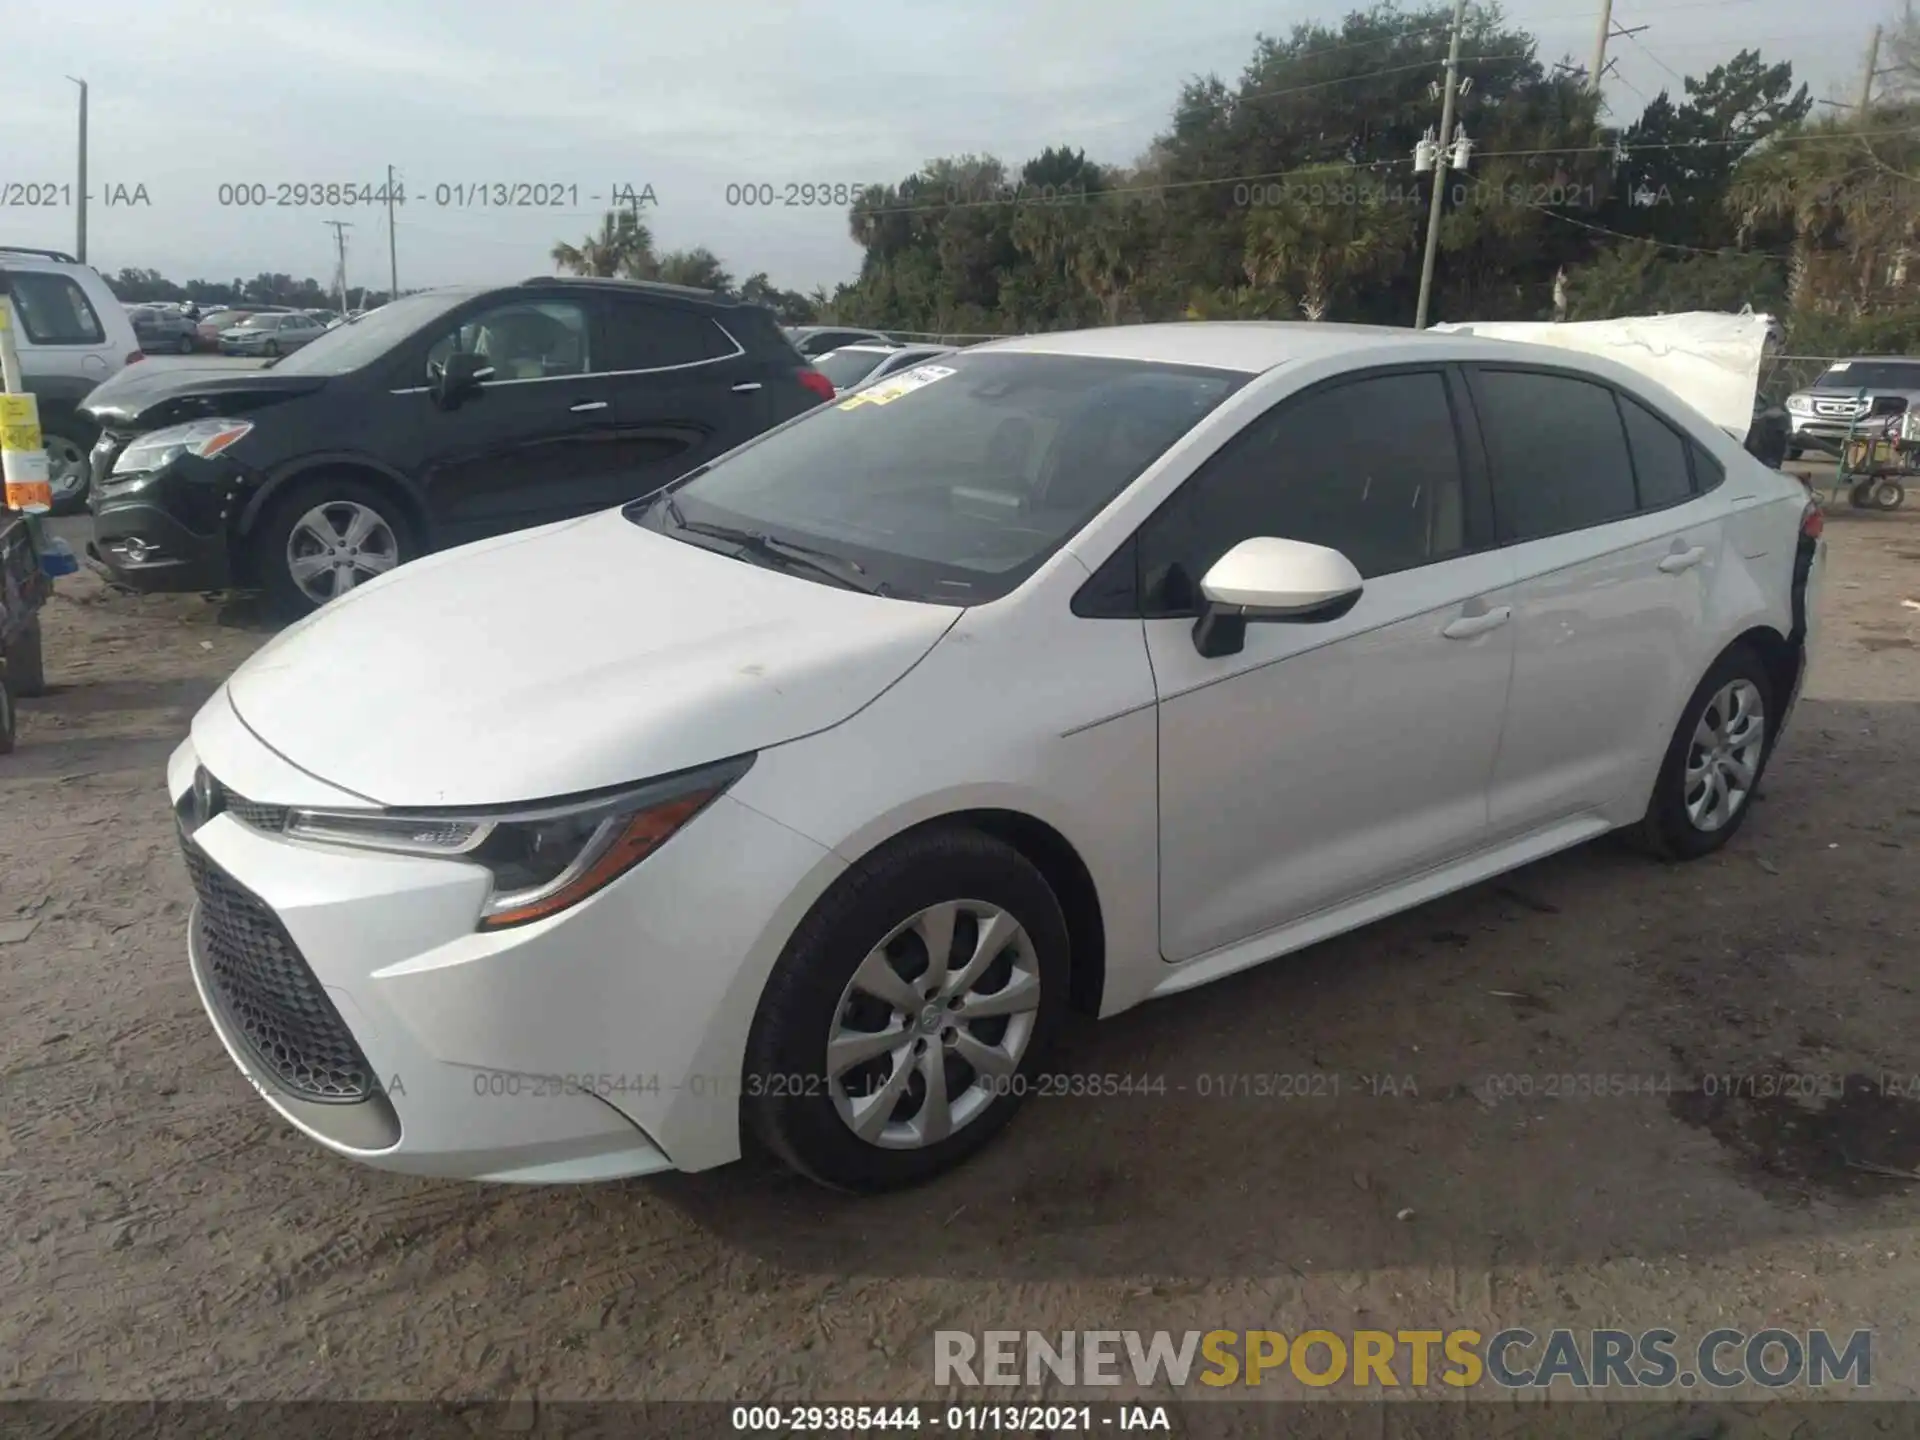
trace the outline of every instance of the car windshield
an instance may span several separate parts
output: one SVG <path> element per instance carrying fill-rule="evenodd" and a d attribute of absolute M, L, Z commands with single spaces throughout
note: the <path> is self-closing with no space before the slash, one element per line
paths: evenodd
<path fill-rule="evenodd" d="M 821 356 L 813 362 L 816 368 L 826 375 L 837 389 L 845 389 L 871 374 L 887 356 L 885 352 L 873 350 L 840 349 Z"/>
<path fill-rule="evenodd" d="M 429 292 L 395 300 L 351 322 L 328 330 L 275 363 L 273 368 L 283 373 L 333 375 L 345 374 L 386 357 L 394 347 L 470 297 L 467 292 Z"/>
<path fill-rule="evenodd" d="M 1815 381 L 1815 389 L 1851 391 L 1880 388 L 1920 389 L 1920 361 L 1856 361 L 1835 363 Z"/>
<path fill-rule="evenodd" d="M 742 558 L 752 558 L 756 539 L 811 552 L 893 596 L 963 606 L 984 603 L 1011 592 L 1148 466 L 1248 379 L 1237 372 L 1090 357 L 978 352 L 920 365 L 790 422 L 671 487 L 672 506 L 653 496 L 627 507 L 635 522 L 692 543 L 725 548 L 736 531 Z M 817 578 L 818 570 L 795 564 L 795 573 Z"/>

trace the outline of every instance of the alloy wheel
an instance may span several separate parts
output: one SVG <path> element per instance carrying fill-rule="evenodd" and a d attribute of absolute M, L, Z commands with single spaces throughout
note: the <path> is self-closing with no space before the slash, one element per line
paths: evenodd
<path fill-rule="evenodd" d="M 48 458 L 49 478 L 53 501 L 60 503 L 74 499 L 85 487 L 88 475 L 88 456 L 77 442 L 65 436 L 46 433 L 43 438 L 44 448 Z"/>
<path fill-rule="evenodd" d="M 884 1149 L 917 1149 L 941 1142 L 979 1117 L 1006 1090 L 1033 1036 L 1041 1001 L 1041 972 L 1032 942 L 1020 922 L 1001 907 L 982 901 L 956 900 L 926 908 L 899 926 L 866 956 L 841 994 L 826 1046 L 826 1068 L 832 1101 L 842 1121 L 861 1140 Z"/>
<path fill-rule="evenodd" d="M 1759 689 L 1751 680 L 1740 678 L 1721 687 L 1708 702 L 1697 725 L 1689 749 L 1684 776 L 1684 804 L 1690 822 L 1701 832 L 1713 833 L 1725 827 L 1750 798 L 1764 748 L 1766 733 L 1764 706 Z"/>
<path fill-rule="evenodd" d="M 295 523 L 287 539 L 286 559 L 289 575 L 304 596 L 319 605 L 393 568 L 399 558 L 398 541 L 390 524 L 374 509 L 357 501 L 343 500 L 316 504 Z"/>

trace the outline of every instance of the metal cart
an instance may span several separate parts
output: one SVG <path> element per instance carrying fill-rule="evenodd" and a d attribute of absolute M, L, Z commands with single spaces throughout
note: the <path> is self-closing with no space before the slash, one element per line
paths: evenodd
<path fill-rule="evenodd" d="M 1844 491 L 1855 509 L 1896 510 L 1904 503 L 1907 479 L 1920 475 L 1920 415 L 1906 410 L 1900 400 L 1882 396 L 1868 412 L 1854 419 L 1841 443 L 1833 491 L 1835 499 Z"/>

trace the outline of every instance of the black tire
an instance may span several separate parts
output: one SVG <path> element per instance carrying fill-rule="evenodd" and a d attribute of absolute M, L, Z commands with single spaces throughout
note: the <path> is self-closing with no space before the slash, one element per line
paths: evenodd
<path fill-rule="evenodd" d="M 1873 489 L 1872 498 L 1875 508 L 1886 511 L 1898 510 L 1904 502 L 1905 496 L 1904 486 L 1895 481 L 1882 479 Z"/>
<path fill-rule="evenodd" d="M 12 753 L 15 747 L 16 736 L 14 707 L 8 683 L 4 675 L 0 673 L 0 756 Z"/>
<path fill-rule="evenodd" d="M 177 339 L 176 349 L 179 354 L 186 355 L 194 353 L 196 347 L 194 337 L 190 334 L 183 334 Z"/>
<path fill-rule="evenodd" d="M 1789 444 L 1786 449 L 1786 456 L 1788 460 L 1798 460 L 1802 458 L 1805 452 L 1802 446 Z"/>
<path fill-rule="evenodd" d="M 1865 509 L 1874 508 L 1874 486 L 1872 482 L 1858 482 L 1849 489 L 1848 495 L 1849 505 L 1855 509 Z"/>
<path fill-rule="evenodd" d="M 45 693 L 45 675 L 41 615 L 36 612 L 6 648 L 4 659 L 7 682 L 14 696 L 25 698 L 37 697 Z"/>
<path fill-rule="evenodd" d="M 277 342 L 269 340 L 262 346 L 262 354 L 270 358 L 276 358 L 280 355 L 280 350 Z"/>
<path fill-rule="evenodd" d="M 1663 860 L 1678 861 L 1697 859 L 1724 846 L 1744 825 L 1759 792 L 1778 731 L 1780 718 L 1769 672 L 1757 652 L 1743 644 L 1733 647 L 1715 663 L 1689 700 L 1671 740 L 1646 813 L 1638 829 L 1642 846 Z M 1737 681 L 1748 681 L 1759 695 L 1763 733 L 1752 780 L 1730 818 L 1715 829 L 1703 829 L 1688 815 L 1686 771 L 1694 748 L 1694 735 L 1706 711 L 1723 689 Z"/>
<path fill-rule="evenodd" d="M 743 1128 L 778 1159 L 821 1185 L 858 1194 L 915 1186 L 953 1168 L 987 1144 L 1012 1117 L 1032 1075 L 1044 1060 L 1068 1002 L 1069 941 L 1059 901 L 1039 871 L 1011 846 L 977 831 L 956 827 L 921 830 L 884 847 L 855 866 L 818 902 L 791 938 L 769 981 L 750 1033 L 741 1106 Z M 1040 984 L 1039 1006 L 1018 1067 L 982 1095 L 985 1104 L 946 1138 L 917 1148 L 890 1149 L 862 1140 L 839 1115 L 827 1075 L 827 1042 L 854 974 L 874 948 L 924 909 L 963 899 L 998 907 L 1022 925 Z M 917 1074 L 893 1111 L 917 1109 L 925 1084 Z M 955 930 L 955 954 L 968 949 L 978 936 L 964 919 Z M 910 940 L 902 962 L 912 985 L 916 952 Z M 951 1062 L 965 1076 L 975 1073 L 956 1057 Z M 884 1056 L 871 1063 L 884 1068 L 896 1062 Z M 918 965 L 924 969 L 926 949 L 918 944 Z"/>
<path fill-rule="evenodd" d="M 75 417 L 62 416 L 51 423 L 42 422 L 43 446 L 51 453 L 56 443 L 71 446 L 77 451 L 82 466 L 81 481 L 77 489 L 64 497 L 55 496 L 51 511 L 52 515 L 61 516 L 82 513 L 86 510 L 90 484 L 90 453 L 94 438 L 92 432 L 80 424 Z"/>
<path fill-rule="evenodd" d="M 260 589 L 269 609 L 281 617 L 298 617 L 319 608 L 319 603 L 308 596 L 293 578 L 287 560 L 288 541 L 297 522 L 317 506 L 351 503 L 372 509 L 389 528 L 396 544 L 400 565 L 418 554 L 404 509 L 388 492 L 360 479 L 343 475 L 318 477 L 295 484 L 272 504 L 255 529 L 250 548 L 251 576 Z"/>

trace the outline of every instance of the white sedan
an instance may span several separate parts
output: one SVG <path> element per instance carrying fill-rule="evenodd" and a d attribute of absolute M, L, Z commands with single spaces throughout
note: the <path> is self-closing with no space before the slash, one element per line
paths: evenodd
<path fill-rule="evenodd" d="M 265 646 L 199 712 L 168 773 L 198 902 L 189 927 L 191 970 L 218 1035 L 270 1105 L 338 1154 L 398 1171 L 493 1180 L 587 1181 L 728 1163 L 750 1131 L 802 1173 L 852 1191 L 911 1184 L 957 1164 L 1010 1120 L 1070 1007 L 1105 1016 L 1233 973 L 1624 826 L 1672 859 L 1709 853 L 1740 828 L 1803 677 L 1821 517 L 1805 491 L 1662 388 L 1602 359 L 1472 337 L 1329 325 L 1186 324 L 1028 337 L 947 355 L 796 419 L 630 506 L 433 555 L 347 594 Z"/>

